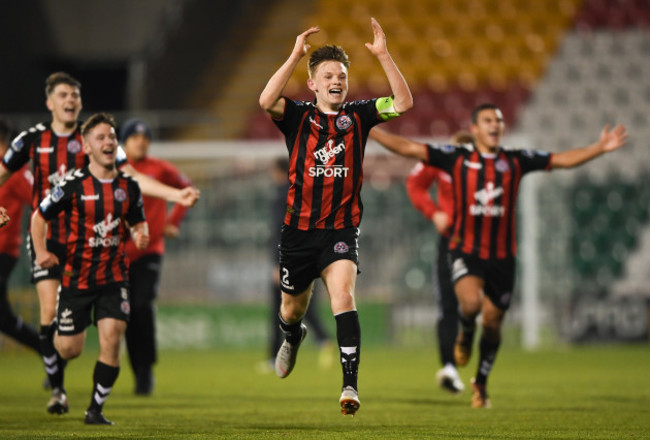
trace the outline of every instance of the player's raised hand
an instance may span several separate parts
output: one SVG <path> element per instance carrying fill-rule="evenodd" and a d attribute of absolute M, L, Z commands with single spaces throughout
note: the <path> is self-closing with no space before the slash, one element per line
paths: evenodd
<path fill-rule="evenodd" d="M 374 39 L 372 44 L 366 42 L 365 45 L 370 51 L 373 55 L 377 56 L 383 53 L 387 53 L 386 39 L 385 34 L 383 30 L 375 18 L 371 18 L 371 24 L 373 31 Z"/>
<path fill-rule="evenodd" d="M 311 46 L 307 42 L 307 38 L 312 34 L 316 33 L 320 31 L 320 27 L 311 27 L 296 38 L 296 42 L 293 50 L 293 54 L 298 56 L 301 58 L 307 53 Z"/>
<path fill-rule="evenodd" d="M 0 228 L 4 227 L 8 222 L 9 222 L 10 218 L 8 215 L 6 208 L 2 207 L 0 207 Z"/>
<path fill-rule="evenodd" d="M 603 129 L 600 136 L 599 142 L 603 151 L 608 152 L 615 150 L 621 147 L 626 143 L 628 136 L 626 128 L 623 124 L 618 124 L 613 130 L 609 130 L 610 127 L 608 123 Z"/>
<path fill-rule="evenodd" d="M 175 203 L 178 203 L 183 206 L 188 207 L 192 207 L 196 203 L 200 196 L 200 192 L 197 188 L 191 187 L 187 187 L 179 190 L 176 198 Z"/>

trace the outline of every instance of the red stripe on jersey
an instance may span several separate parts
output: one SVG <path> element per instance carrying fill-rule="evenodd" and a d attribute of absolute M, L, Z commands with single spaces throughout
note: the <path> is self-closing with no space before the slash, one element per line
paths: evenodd
<path fill-rule="evenodd" d="M 482 259 L 487 259 L 490 257 L 491 241 L 493 239 L 498 239 L 498 237 L 492 237 L 491 234 L 492 223 L 494 220 L 494 216 L 483 216 L 482 219 L 480 234 L 480 243 L 478 256 Z M 495 182 L 496 173 L 495 168 L 495 159 L 488 159 L 483 162 L 484 172 L 484 182 Z M 495 199 L 489 199 L 484 207 L 489 210 L 489 207 L 494 206 L 495 202 Z M 504 198 L 503 200 L 508 200 Z"/>
<path fill-rule="evenodd" d="M 122 281 L 122 275 L 115 255 L 116 251 L 123 252 L 123 241 L 125 226 L 123 216 L 118 227 L 110 231 L 106 236 L 115 236 L 120 237 L 120 243 L 116 249 L 112 247 L 102 247 L 101 260 L 100 266 L 103 270 L 97 276 L 96 284 L 106 284 L 110 278 L 114 281 Z M 125 203 L 115 201 L 114 196 L 114 192 L 112 183 L 102 183 L 102 187 L 104 206 L 104 217 L 107 218 L 109 212 L 114 221 L 118 216 L 116 210 L 118 204 L 124 207 Z"/>
<path fill-rule="evenodd" d="M 51 130 L 47 130 L 42 133 L 41 138 L 40 146 L 32 150 L 34 166 L 34 195 L 32 209 L 36 210 L 41 200 L 45 198 L 48 195 L 50 186 L 48 179 L 49 173 L 49 153 L 43 152 L 50 147 L 51 135 Z M 42 149 L 42 152 L 38 153 L 38 148 Z"/>
<path fill-rule="evenodd" d="M 465 217 L 465 222 L 463 234 L 463 243 L 462 252 L 469 254 L 472 254 L 475 238 L 475 224 L 476 218 L 471 214 L 470 210 L 475 198 L 475 194 L 478 190 L 478 177 L 480 170 L 473 168 L 468 168 L 466 172 L 467 173 L 466 184 L 466 190 L 463 196 L 465 201 L 465 210 L 463 214 Z M 479 154 L 475 150 L 469 157 L 468 161 L 475 163 L 480 163 Z"/>

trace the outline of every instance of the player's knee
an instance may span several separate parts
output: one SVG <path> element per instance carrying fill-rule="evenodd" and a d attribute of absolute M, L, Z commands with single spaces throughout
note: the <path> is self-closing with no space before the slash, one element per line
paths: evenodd
<path fill-rule="evenodd" d="M 63 344 L 60 344 L 56 346 L 57 351 L 62 358 L 68 360 L 73 359 L 79 356 L 82 352 L 83 347 L 79 346 Z"/>

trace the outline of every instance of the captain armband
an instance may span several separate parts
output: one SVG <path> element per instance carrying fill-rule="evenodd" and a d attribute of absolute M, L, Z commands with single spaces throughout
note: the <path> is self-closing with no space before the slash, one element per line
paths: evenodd
<path fill-rule="evenodd" d="M 387 121 L 402 115 L 394 109 L 394 100 L 393 95 L 389 97 L 381 97 L 376 100 L 376 107 L 378 114 L 379 118 L 384 121 Z"/>

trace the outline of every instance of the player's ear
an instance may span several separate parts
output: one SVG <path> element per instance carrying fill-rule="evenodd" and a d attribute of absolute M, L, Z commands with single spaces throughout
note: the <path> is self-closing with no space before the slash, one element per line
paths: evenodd
<path fill-rule="evenodd" d="M 84 154 L 88 155 L 91 151 L 91 149 L 86 140 L 84 136 L 82 139 L 82 147 Z"/>
<path fill-rule="evenodd" d="M 45 102 L 46 106 L 49 111 L 53 111 L 53 106 L 52 102 L 51 102 L 49 97 L 48 97 Z"/>
<path fill-rule="evenodd" d="M 310 77 L 307 81 L 308 88 L 312 91 L 315 92 L 317 92 L 317 88 L 315 83 Z"/>

